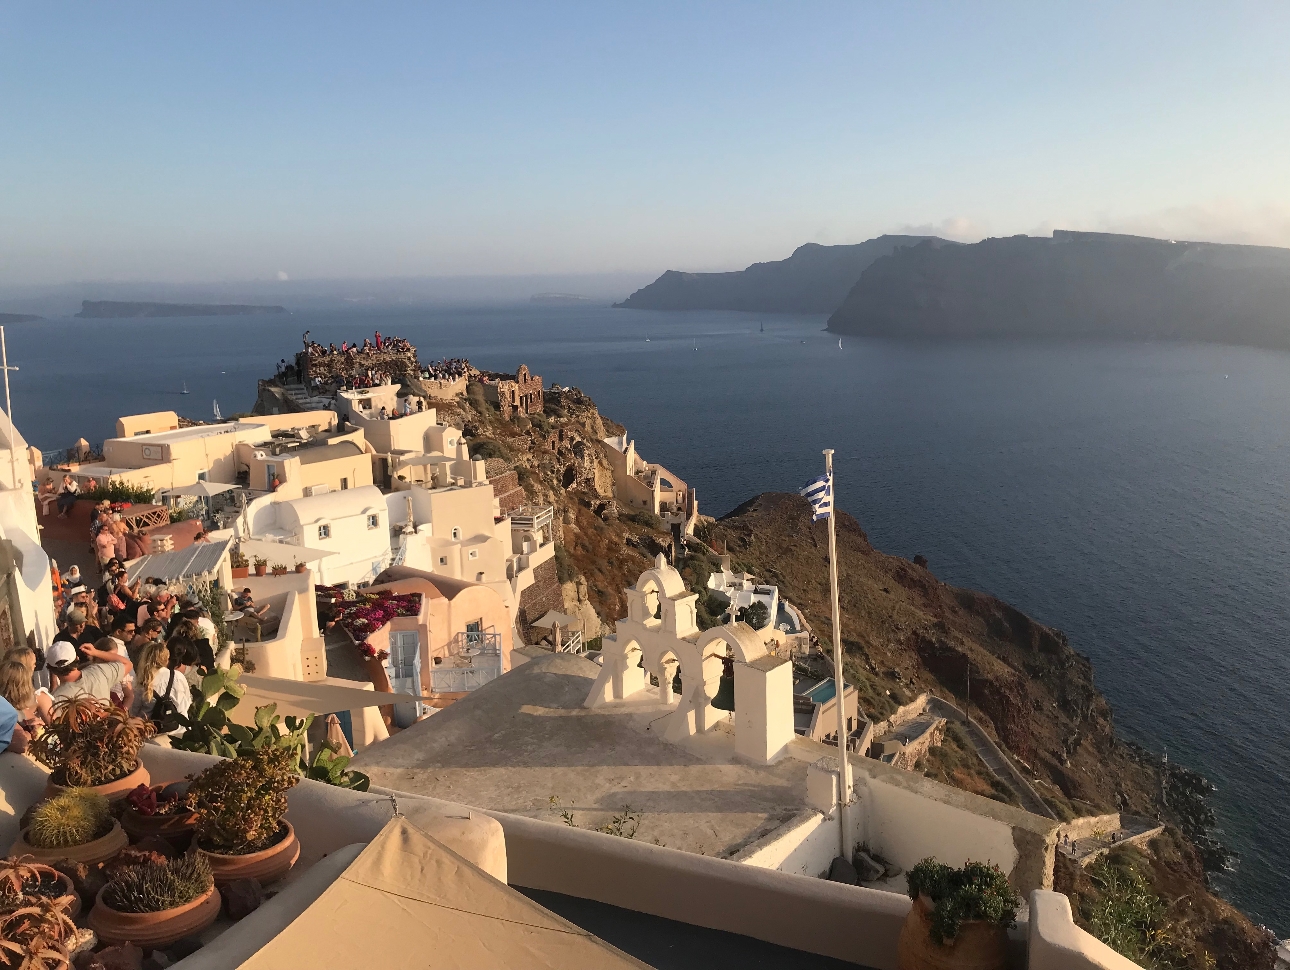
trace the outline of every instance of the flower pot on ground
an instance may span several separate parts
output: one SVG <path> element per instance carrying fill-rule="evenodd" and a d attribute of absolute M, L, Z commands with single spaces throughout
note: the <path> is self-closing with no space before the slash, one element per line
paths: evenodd
<path fill-rule="evenodd" d="M 163 947 L 211 925 L 218 916 L 222 901 L 206 858 L 198 854 L 120 867 L 97 895 L 87 921 L 103 943 L 114 944 L 129 942 L 142 947 Z"/>
<path fill-rule="evenodd" d="M 139 785 L 125 800 L 125 807 L 120 816 L 122 827 L 135 843 L 151 836 L 163 839 L 177 852 L 185 852 L 191 843 L 198 816 L 188 806 L 185 793 L 174 790 L 173 786 L 155 786 Z"/>
<path fill-rule="evenodd" d="M 142 745 L 155 732 L 150 722 L 129 715 L 90 696 L 81 696 L 59 701 L 54 708 L 52 720 L 46 732 L 31 745 L 31 752 L 36 759 L 51 769 L 47 793 L 54 796 L 66 788 L 92 788 L 111 799 L 123 798 L 140 784 L 148 784 L 148 775 L 138 756 Z"/>
<path fill-rule="evenodd" d="M 306 563 L 301 562 L 295 563 L 295 572 L 299 574 L 305 573 L 307 569 Z"/>
<path fill-rule="evenodd" d="M 278 577 L 285 575 L 288 571 L 286 565 L 279 563 L 275 563 L 269 568 L 273 576 Z"/>
<path fill-rule="evenodd" d="M 35 861 L 31 856 L 0 860 L 0 914 L 36 904 L 42 900 L 56 901 L 67 898 L 67 914 L 73 918 L 79 913 L 81 904 L 72 881 L 68 876 L 47 865 Z"/>
<path fill-rule="evenodd" d="M 256 577 L 262 577 L 266 574 L 268 566 L 268 562 L 266 558 L 256 557 L 253 561 L 254 570 Z"/>
<path fill-rule="evenodd" d="M 248 577 L 249 573 L 249 567 L 245 565 L 241 566 L 235 566 L 231 567 L 231 575 L 233 579 L 243 579 Z"/>
<path fill-rule="evenodd" d="M 128 838 L 118 822 L 112 818 L 108 801 L 104 796 L 89 789 L 69 789 L 35 806 L 30 813 L 26 827 L 10 849 L 10 854 L 18 857 L 29 855 L 37 861 L 46 863 L 61 859 L 92 864 L 108 861 L 128 845 Z"/>
<path fill-rule="evenodd" d="M 285 875 L 298 859 L 301 850 L 292 826 L 284 820 L 287 808 L 286 792 L 299 782 L 299 750 L 294 746 L 267 746 L 212 765 L 193 781 L 189 789 L 189 801 L 198 815 L 193 847 L 208 859 L 217 885 L 224 885 L 240 878 L 255 878 L 267 884 Z"/>
<path fill-rule="evenodd" d="M 913 904 L 902 928 L 898 942 L 898 970 L 1002 970 L 1006 961 L 1007 929 L 1014 924 L 1020 900 L 998 867 L 970 861 L 959 870 L 928 858 L 909 870 L 907 881 Z"/>

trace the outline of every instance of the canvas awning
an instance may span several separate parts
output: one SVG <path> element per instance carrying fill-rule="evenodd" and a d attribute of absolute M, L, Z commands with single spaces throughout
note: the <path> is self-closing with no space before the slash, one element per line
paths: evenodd
<path fill-rule="evenodd" d="M 557 625 L 563 628 L 567 628 L 573 625 L 581 625 L 581 619 L 552 610 L 537 620 L 533 621 L 530 625 L 536 627 L 547 628 L 551 628 Z"/>
<path fill-rule="evenodd" d="M 234 490 L 240 487 L 236 484 L 203 481 L 199 481 L 191 485 L 165 489 L 161 489 L 162 493 L 168 496 L 197 496 L 209 498 L 227 491 Z"/>
<path fill-rule="evenodd" d="M 137 579 L 143 577 L 157 577 L 167 583 L 184 579 L 209 576 L 217 572 L 231 545 L 231 540 L 223 540 L 215 542 L 198 542 L 179 550 L 142 556 L 127 563 L 127 583 L 131 584 Z"/>
<path fill-rule="evenodd" d="M 647 970 L 648 966 L 549 911 L 488 874 L 400 817 L 394 817 L 368 846 L 312 904 L 238 969 L 243 970 L 297 970 L 304 967 L 325 967 L 329 970 L 422 970 L 430 965 L 439 970 L 477 970 L 502 967 L 512 970 Z"/>
<path fill-rule="evenodd" d="M 416 703 L 417 698 L 408 693 L 388 693 L 337 684 L 332 677 L 328 681 L 310 682 L 245 674 L 239 680 L 247 689 L 241 703 L 230 712 L 230 717 L 239 723 L 252 724 L 255 708 L 268 704 L 276 704 L 276 714 L 283 716 L 305 717 L 310 714 L 320 715 L 375 706 Z"/>

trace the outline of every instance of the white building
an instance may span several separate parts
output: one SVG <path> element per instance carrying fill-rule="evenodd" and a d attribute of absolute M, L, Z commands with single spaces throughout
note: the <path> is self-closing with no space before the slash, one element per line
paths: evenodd
<path fill-rule="evenodd" d="M 0 649 L 34 640 L 36 647 L 48 646 L 57 631 L 52 600 L 50 560 L 40 545 L 34 493 L 31 486 L 32 470 L 27 442 L 4 414 L 0 411 Z"/>

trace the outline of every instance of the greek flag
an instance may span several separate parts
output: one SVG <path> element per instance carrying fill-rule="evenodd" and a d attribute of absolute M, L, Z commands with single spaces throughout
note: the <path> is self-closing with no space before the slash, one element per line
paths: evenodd
<path fill-rule="evenodd" d="M 810 502 L 814 514 L 813 521 L 818 521 L 831 516 L 833 499 L 831 475 L 824 475 L 814 480 L 800 490 L 800 494 Z"/>

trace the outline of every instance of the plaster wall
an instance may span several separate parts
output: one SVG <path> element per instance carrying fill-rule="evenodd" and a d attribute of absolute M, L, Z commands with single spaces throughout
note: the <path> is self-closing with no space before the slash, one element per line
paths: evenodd
<path fill-rule="evenodd" d="M 178 414 L 173 411 L 161 411 L 142 414 L 123 416 L 116 420 L 116 437 L 121 438 L 127 438 L 137 435 L 178 429 Z"/>

